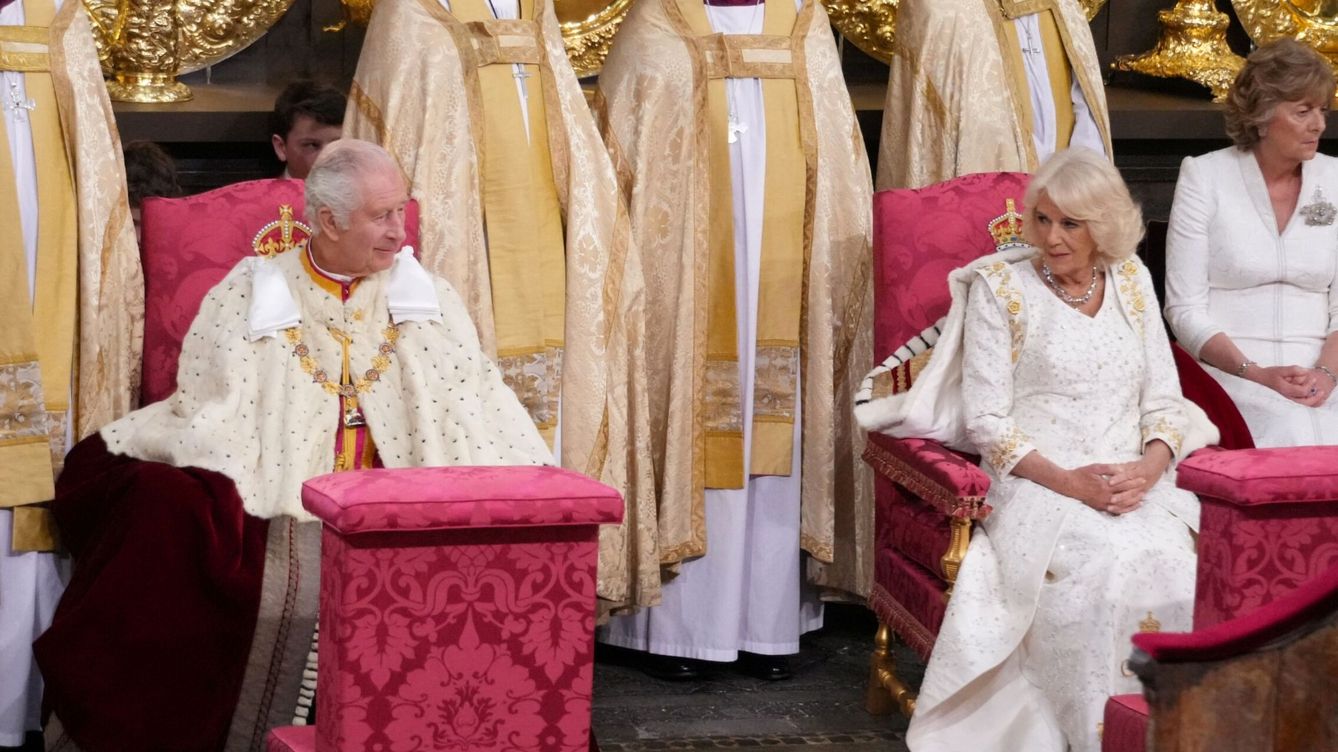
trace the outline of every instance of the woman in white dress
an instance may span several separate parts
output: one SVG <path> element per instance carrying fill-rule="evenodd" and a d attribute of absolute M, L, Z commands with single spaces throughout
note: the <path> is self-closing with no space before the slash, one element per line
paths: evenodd
<path fill-rule="evenodd" d="M 977 448 L 992 482 L 987 501 L 994 510 L 973 535 L 928 666 L 907 739 L 912 752 L 1099 750 L 1101 711 L 1108 695 L 1138 691 L 1138 680 L 1121 669 L 1139 629 L 1187 630 L 1191 624 L 1196 559 L 1191 530 L 1197 529 L 1198 500 L 1175 487 L 1169 468 L 1180 452 L 1189 420 L 1147 270 L 1132 254 L 1141 233 L 1141 215 L 1111 162 L 1087 150 L 1055 154 L 1034 177 L 1027 193 L 1024 232 L 1036 253 L 1012 263 L 1000 260 L 979 266 L 966 303 L 961 389 L 967 436 Z"/>
<path fill-rule="evenodd" d="M 1227 103 L 1227 130 L 1236 145 L 1183 162 L 1174 200 L 1167 243 L 1166 318 L 1180 343 L 1203 362 L 1234 400 L 1252 432 L 1255 444 L 1261 447 L 1338 444 L 1338 398 L 1332 397 L 1338 382 L 1338 222 L 1338 159 L 1316 153 L 1335 88 L 1333 72 L 1319 53 L 1293 40 L 1283 39 L 1256 49 L 1238 76 Z"/>

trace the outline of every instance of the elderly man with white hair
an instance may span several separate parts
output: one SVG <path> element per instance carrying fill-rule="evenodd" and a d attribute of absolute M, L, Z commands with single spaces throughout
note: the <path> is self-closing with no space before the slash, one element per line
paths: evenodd
<path fill-rule="evenodd" d="M 343 139 L 324 149 L 305 183 L 310 243 L 274 258 L 247 257 L 208 294 L 183 344 L 176 393 L 105 427 L 71 452 L 53 509 L 76 563 L 73 580 L 49 630 L 35 645 L 48 688 L 47 699 L 61 723 L 47 737 L 63 735 L 84 749 L 248 750 L 267 728 L 306 719 L 313 689 L 318 526 L 300 504 L 300 484 L 321 473 L 371 467 L 551 463 L 551 455 L 528 415 L 483 351 L 465 308 L 448 283 L 427 273 L 403 244 L 406 188 L 397 166 L 382 148 L 366 142 Z"/>

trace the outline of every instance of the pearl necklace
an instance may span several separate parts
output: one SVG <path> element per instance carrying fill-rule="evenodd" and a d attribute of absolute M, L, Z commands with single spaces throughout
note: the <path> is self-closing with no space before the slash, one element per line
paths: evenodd
<path fill-rule="evenodd" d="M 1041 269 L 1043 278 L 1060 299 L 1072 307 L 1078 308 L 1088 303 L 1092 298 L 1096 289 L 1098 280 L 1097 269 L 1093 265 L 1091 280 L 1085 294 L 1076 297 L 1067 292 L 1054 278 L 1047 264 L 1042 263 Z"/>

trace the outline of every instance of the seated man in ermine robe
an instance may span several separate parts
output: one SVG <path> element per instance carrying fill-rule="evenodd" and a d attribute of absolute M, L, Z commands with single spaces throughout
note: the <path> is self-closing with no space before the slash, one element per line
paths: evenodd
<path fill-rule="evenodd" d="M 308 717 L 313 687 L 319 527 L 299 503 L 302 482 L 333 470 L 381 467 L 538 464 L 552 457 L 523 409 L 483 351 L 464 307 L 448 283 L 425 272 L 403 243 L 406 188 L 393 159 L 376 144 L 342 139 L 323 150 L 306 181 L 306 212 L 313 234 L 308 244 L 271 259 L 248 257 L 207 295 L 182 347 L 176 393 L 109 425 L 71 452 L 53 510 L 77 563 L 72 581 L 36 651 L 48 684 L 47 699 L 70 739 L 83 749 L 246 750 L 270 728 Z"/>
<path fill-rule="evenodd" d="M 380 0 L 368 29 L 351 89 L 344 133 L 380 143 L 395 156 L 419 205 L 423 267 L 449 280 L 464 300 L 482 342 L 562 464 L 617 488 L 627 501 L 623 525 L 602 528 L 598 592 L 608 607 L 648 605 L 659 600 L 660 568 L 644 362 L 643 287 L 640 259 L 629 247 L 630 231 L 616 176 L 566 53 L 552 0 Z"/>
<path fill-rule="evenodd" d="M 897 17 L 897 50 L 892 62 L 884 112 L 877 179 L 879 190 L 922 187 L 968 173 L 1001 171 L 1034 171 L 1049 154 L 1071 147 L 1082 147 L 1111 156 L 1109 120 L 1099 63 L 1087 19 L 1077 0 L 902 0 Z"/>

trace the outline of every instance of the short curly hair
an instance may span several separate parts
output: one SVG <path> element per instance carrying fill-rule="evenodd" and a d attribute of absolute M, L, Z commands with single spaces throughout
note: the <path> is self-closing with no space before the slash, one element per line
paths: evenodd
<path fill-rule="evenodd" d="M 1141 209 L 1133 199 L 1119 172 L 1106 157 L 1084 148 L 1074 148 L 1053 154 L 1032 177 L 1024 198 L 1025 212 L 1022 234 L 1028 243 L 1039 248 L 1043 242 L 1036 216 L 1036 206 L 1042 195 L 1048 197 L 1066 217 L 1085 223 L 1096 245 L 1097 255 L 1109 263 L 1125 259 L 1134 254 L 1144 231 Z"/>
<path fill-rule="evenodd" d="M 1225 117 L 1227 134 L 1240 150 L 1252 149 L 1262 138 L 1262 129 L 1272 118 L 1278 104 L 1302 101 L 1329 103 L 1335 95 L 1335 81 L 1333 69 L 1321 54 L 1312 48 L 1291 38 L 1284 37 L 1261 46 L 1250 54 L 1235 80 L 1226 101 Z"/>

